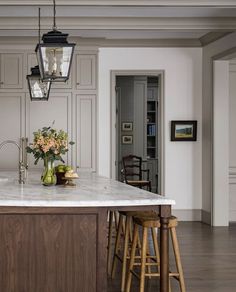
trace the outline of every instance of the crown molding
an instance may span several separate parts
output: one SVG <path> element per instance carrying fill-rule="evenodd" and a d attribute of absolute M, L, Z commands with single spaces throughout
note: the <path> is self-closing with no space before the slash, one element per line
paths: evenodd
<path fill-rule="evenodd" d="M 135 18 L 123 17 L 61 17 L 57 19 L 58 29 L 73 29 L 120 29 L 127 30 L 131 29 L 136 30 L 143 30 L 147 29 L 160 30 L 201 30 L 215 30 L 219 31 L 226 30 L 236 30 L 236 18 L 232 17 L 222 18 L 224 17 L 206 18 L 178 18 L 174 17 L 170 18 L 166 17 L 161 18 L 151 17 L 137 17 Z M 38 29 L 37 18 L 29 16 L 31 17 L 0 17 L 0 30 L 27 30 Z M 51 29 L 52 21 L 50 17 L 43 17 L 41 20 L 41 28 L 47 30 Z"/>
<path fill-rule="evenodd" d="M 197 39 L 155 39 L 157 40 L 151 39 L 140 40 L 138 39 L 124 39 L 114 40 L 108 39 L 110 40 L 104 40 L 100 42 L 100 47 L 140 47 L 138 48 L 147 47 L 154 47 L 152 48 L 159 47 L 201 47 L 201 42 Z"/>
<path fill-rule="evenodd" d="M 202 46 L 205 46 L 222 38 L 229 34 L 235 32 L 233 31 L 230 31 L 226 32 L 211 32 L 204 35 L 200 38 L 199 39 L 200 42 Z"/>
<path fill-rule="evenodd" d="M 100 38 L 83 38 L 77 37 L 79 38 L 70 38 L 70 41 L 76 43 L 76 51 L 84 48 L 90 48 L 113 47 L 122 47 L 126 48 L 131 47 L 140 47 L 138 48 L 147 47 L 153 47 L 151 48 L 160 47 L 201 47 L 201 42 L 197 39 L 155 39 L 157 40 L 149 39 L 116 39 L 116 40 Z M 28 50 L 34 50 L 36 45 L 38 41 L 38 37 L 0 37 L 0 47 L 8 47 L 12 45 L 19 47 L 17 48 L 23 47 L 24 49 L 27 45 Z"/>
<path fill-rule="evenodd" d="M 83 0 L 57 0 L 55 4 L 62 6 L 73 6 L 71 5 L 80 6 L 94 6 L 92 5 L 101 6 L 176 6 L 174 7 L 181 6 L 195 6 L 197 7 L 202 6 L 207 7 L 205 6 L 213 7 L 217 6 L 219 7 L 236 6 L 235 0 L 197 0 L 199 1 L 193 0 L 145 0 L 147 1 L 139 0 Z M 3 5 L 9 6 L 16 5 L 20 5 L 39 6 L 39 0 L 24 0 L 19 2 L 19 0 L 0 0 L 0 6 Z M 52 5 L 52 0 L 40 0 L 40 6 L 48 5 Z"/>

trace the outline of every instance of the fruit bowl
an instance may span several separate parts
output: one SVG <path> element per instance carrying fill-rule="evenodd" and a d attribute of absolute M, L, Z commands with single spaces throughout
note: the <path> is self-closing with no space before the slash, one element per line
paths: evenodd
<path fill-rule="evenodd" d="M 55 166 L 55 173 L 57 178 L 57 182 L 56 185 L 64 185 L 66 181 L 61 178 L 65 177 L 65 173 L 68 171 L 72 171 L 72 167 L 67 165 L 62 164 Z"/>

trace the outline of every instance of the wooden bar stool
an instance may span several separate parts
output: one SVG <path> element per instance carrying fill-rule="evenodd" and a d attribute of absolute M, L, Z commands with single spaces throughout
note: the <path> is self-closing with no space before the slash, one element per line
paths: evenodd
<path fill-rule="evenodd" d="M 160 220 L 158 216 L 142 217 L 133 217 L 134 223 L 134 228 L 133 241 L 131 251 L 130 259 L 129 270 L 127 278 L 126 288 L 125 292 L 130 292 L 132 276 L 132 274 L 140 279 L 140 287 L 139 291 L 144 292 L 145 286 L 145 277 L 160 277 L 160 261 L 158 245 L 157 241 L 157 237 L 155 233 L 156 228 L 160 228 Z M 176 234 L 176 228 L 178 224 L 176 217 L 172 216 L 169 221 L 169 225 L 168 226 L 170 231 L 173 247 L 174 252 L 177 271 L 176 273 L 169 272 L 169 277 L 172 277 L 178 280 L 179 282 L 181 292 L 186 292 L 183 274 L 182 264 L 181 264 L 179 247 Z M 151 229 L 154 249 L 155 255 L 150 257 L 153 262 L 147 261 L 148 232 L 149 229 Z M 141 256 L 141 262 L 137 262 L 135 255 L 136 249 L 138 242 L 138 229 L 140 225 L 142 228 L 142 233 Z M 157 272 L 150 272 L 150 268 L 147 273 L 145 268 L 152 266 L 157 266 Z M 134 270 L 134 266 L 138 266 L 137 265 L 141 266 L 140 276 Z"/>
<path fill-rule="evenodd" d="M 112 267 L 112 279 L 114 279 L 116 272 L 117 264 L 117 260 L 119 260 L 122 264 L 121 287 L 121 291 L 125 291 L 125 281 L 127 270 L 127 261 L 130 257 L 129 247 L 132 241 L 132 233 L 133 225 L 132 227 L 133 216 L 145 217 L 146 216 L 152 216 L 156 214 L 154 211 L 146 211 L 142 212 L 138 211 L 137 212 L 133 211 L 122 211 L 120 212 L 119 213 L 119 219 L 117 235 L 116 237 L 114 253 Z M 137 242 L 137 246 L 140 247 L 141 246 L 140 241 L 138 236 Z M 121 242 L 122 238 L 122 232 L 124 236 L 123 239 L 123 251 Z M 124 221 L 125 219 L 125 227 L 123 231 Z"/>

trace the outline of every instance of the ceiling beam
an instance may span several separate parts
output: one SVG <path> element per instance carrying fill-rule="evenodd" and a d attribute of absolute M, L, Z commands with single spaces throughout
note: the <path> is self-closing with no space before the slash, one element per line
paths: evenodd
<path fill-rule="evenodd" d="M 197 39 L 116 39 L 94 38 L 70 37 L 70 41 L 77 43 L 77 49 L 83 46 L 111 47 L 154 47 L 152 48 L 159 47 L 201 47 L 201 42 Z M 34 49 L 38 39 L 37 37 L 20 37 L 18 36 L 13 38 L 5 36 L 0 36 L 0 46 L 7 46 L 13 44 L 18 46 L 23 45 L 29 45 Z"/>
<path fill-rule="evenodd" d="M 57 19 L 57 24 L 58 28 L 75 30 L 82 29 L 114 29 L 114 30 L 118 29 L 127 30 L 131 29 L 136 30 L 170 30 L 174 31 L 189 30 L 213 30 L 219 31 L 236 30 L 236 18 L 232 17 L 224 18 L 180 18 L 170 17 L 172 18 L 165 17 L 161 18 L 149 17 L 138 17 L 134 18 L 122 17 L 61 17 Z M 37 29 L 38 27 L 37 19 L 31 16 L 29 17 L 0 17 L 0 30 L 28 30 Z M 49 17 L 43 17 L 41 20 L 41 29 L 50 29 L 52 26 L 52 19 Z"/>
<path fill-rule="evenodd" d="M 88 6 L 92 5 L 101 6 L 107 5 L 105 6 L 176 6 L 174 7 L 181 6 L 185 6 L 190 7 L 194 6 L 199 7 L 199 6 L 210 7 L 216 7 L 214 6 L 223 7 L 228 7 L 230 6 L 235 7 L 236 5 L 235 0 L 223 0 L 225 1 L 219 0 L 144 0 L 146 1 L 140 0 L 65 0 L 57 0 L 56 3 L 58 5 L 65 6 L 74 5 L 79 6 L 84 5 Z M 0 6 L 3 5 L 9 6 L 16 5 L 22 5 L 39 6 L 39 0 L 21 0 L 19 4 L 19 0 L 0 0 Z M 40 6 L 48 5 L 52 5 L 53 1 L 51 0 L 40 0 Z"/>

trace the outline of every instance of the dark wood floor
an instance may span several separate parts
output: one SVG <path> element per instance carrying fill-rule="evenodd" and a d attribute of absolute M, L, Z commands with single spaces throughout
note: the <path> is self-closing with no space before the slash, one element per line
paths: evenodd
<path fill-rule="evenodd" d="M 231 224 L 229 228 L 223 227 L 216 227 L 214 228 L 204 224 L 196 222 L 180 222 L 177 231 L 185 277 L 186 287 L 187 292 L 232 292 L 236 291 L 236 224 Z M 120 292 L 120 271 L 119 269 L 116 279 L 108 281 L 108 292 Z M 157 292 L 159 287 L 157 279 L 153 278 L 153 279 L 146 281 L 146 287 L 145 292 Z M 176 281 L 172 279 L 172 292 L 180 291 Z M 134 279 L 132 287 L 132 292 L 138 292 L 138 281 Z M 171 266 L 173 263 L 173 256 L 171 252 Z"/>

